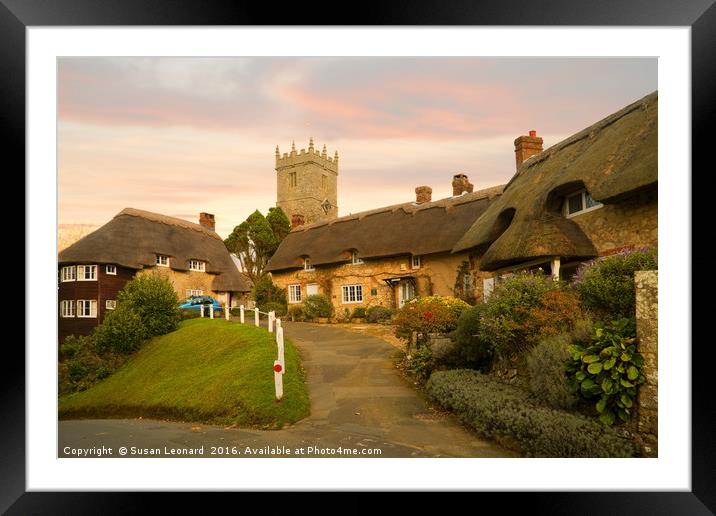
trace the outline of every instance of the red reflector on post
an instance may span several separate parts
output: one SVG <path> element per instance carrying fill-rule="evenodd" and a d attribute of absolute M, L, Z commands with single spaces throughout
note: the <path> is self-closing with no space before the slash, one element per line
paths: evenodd
<path fill-rule="evenodd" d="M 282 367 L 281 364 L 276 364 L 273 366 L 273 370 L 277 373 L 280 373 L 282 371 Z"/>

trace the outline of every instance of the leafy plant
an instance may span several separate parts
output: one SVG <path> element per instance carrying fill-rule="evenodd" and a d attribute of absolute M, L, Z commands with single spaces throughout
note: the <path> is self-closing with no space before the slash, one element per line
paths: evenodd
<path fill-rule="evenodd" d="M 162 335 L 176 330 L 181 319 L 181 313 L 178 307 L 179 299 L 169 278 L 158 272 L 137 275 L 124 286 L 117 296 L 117 310 L 130 310 L 140 318 L 148 337 Z"/>
<path fill-rule="evenodd" d="M 394 311 L 388 308 L 381 306 L 372 306 L 367 309 L 366 314 L 367 321 L 371 323 L 375 323 L 388 321 L 394 315 Z"/>
<path fill-rule="evenodd" d="M 570 388 L 565 370 L 565 363 L 570 357 L 568 346 L 572 343 L 574 338 L 569 334 L 558 335 L 546 337 L 528 352 L 526 356 L 526 361 L 529 378 L 529 389 L 535 398 L 546 405 L 559 409 L 569 409 L 576 403 L 577 398 Z"/>
<path fill-rule="evenodd" d="M 423 382 L 429 378 L 435 366 L 432 352 L 428 346 L 424 345 L 419 348 L 407 358 L 407 369 L 414 374 L 417 378 Z"/>
<path fill-rule="evenodd" d="M 303 309 L 300 305 L 292 305 L 288 307 L 288 316 L 291 321 L 297 322 L 301 322 L 305 320 L 305 315 Z"/>
<path fill-rule="evenodd" d="M 320 317 L 331 317 L 333 313 L 333 306 L 330 300 L 325 295 L 319 294 L 311 295 L 306 298 L 303 304 L 303 312 L 307 318 L 312 319 Z"/>
<path fill-rule="evenodd" d="M 352 314 L 352 318 L 365 318 L 366 316 L 366 308 L 362 307 L 358 307 L 354 309 Z"/>
<path fill-rule="evenodd" d="M 480 328 L 485 312 L 486 308 L 484 304 L 478 304 L 467 309 L 461 314 L 458 320 L 456 328 L 451 337 L 455 344 L 456 348 L 457 361 L 456 365 L 462 367 L 481 368 L 486 367 L 490 363 L 493 353 L 492 347 L 489 342 L 482 340 L 479 335 Z"/>
<path fill-rule="evenodd" d="M 279 287 L 273 283 L 270 277 L 266 276 L 258 279 L 252 290 L 252 297 L 263 312 L 263 306 L 270 303 L 278 303 L 283 305 L 287 305 L 286 290 Z"/>
<path fill-rule="evenodd" d="M 148 336 L 147 330 L 140 316 L 127 304 L 119 303 L 117 308 L 106 315 L 103 322 L 95 329 L 93 334 L 97 351 L 101 353 L 110 352 L 128 354 L 137 350 Z"/>
<path fill-rule="evenodd" d="M 259 305 L 260 311 L 267 312 L 274 311 L 276 316 L 279 317 L 286 315 L 287 311 L 287 307 L 285 304 L 278 302 L 270 302 L 263 305 Z"/>
<path fill-rule="evenodd" d="M 425 337 L 429 333 L 447 333 L 453 331 L 457 326 L 458 320 L 463 311 L 471 307 L 465 301 L 451 297 L 429 296 L 417 298 L 407 303 L 398 311 L 395 319 L 396 329 L 396 336 L 408 340 L 410 339 L 414 331 Z"/>
<path fill-rule="evenodd" d="M 566 369 L 572 390 L 580 396 L 589 400 L 597 400 L 594 406 L 599 415 L 600 421 L 606 425 L 612 425 L 618 419 L 625 422 L 630 419 L 637 392 L 637 387 L 645 382 L 645 378 L 641 371 L 644 363 L 642 355 L 637 352 L 634 319 L 623 318 L 614 321 L 608 325 L 599 322 L 595 324 L 591 340 L 585 343 L 576 343 L 569 346 L 570 358 L 566 363 Z"/>

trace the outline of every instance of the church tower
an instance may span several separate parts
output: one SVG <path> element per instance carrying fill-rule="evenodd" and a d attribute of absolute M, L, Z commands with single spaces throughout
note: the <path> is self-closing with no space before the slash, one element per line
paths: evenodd
<path fill-rule="evenodd" d="M 302 149 L 298 153 L 293 142 L 291 152 L 280 154 L 279 147 L 276 147 L 277 199 L 276 205 L 285 212 L 293 227 L 325 220 L 335 219 L 338 215 L 337 196 L 338 152 L 332 157 L 327 156 L 326 145 L 319 153 L 314 147 L 313 137 L 311 138 L 308 149 Z"/>

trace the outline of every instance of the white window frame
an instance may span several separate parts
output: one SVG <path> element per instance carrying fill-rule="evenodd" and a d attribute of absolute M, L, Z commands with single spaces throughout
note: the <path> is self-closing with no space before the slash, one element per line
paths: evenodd
<path fill-rule="evenodd" d="M 205 263 L 204 261 L 192 259 L 193 260 L 189 260 L 189 270 L 192 271 L 201 272 L 205 272 Z"/>
<path fill-rule="evenodd" d="M 74 318 L 76 315 L 76 304 L 74 300 L 60 300 L 60 314 L 62 318 Z"/>
<path fill-rule="evenodd" d="M 342 285 L 342 304 L 358 304 L 363 303 L 363 298 L 362 285 L 358 284 L 352 284 L 348 285 Z M 351 288 L 353 290 L 351 293 Z"/>
<path fill-rule="evenodd" d="M 422 265 L 421 256 L 419 255 L 412 255 L 411 260 L 411 268 L 414 269 L 420 269 Z"/>
<path fill-rule="evenodd" d="M 116 265 L 112 264 L 107 264 L 106 267 L 106 274 L 109 275 L 115 275 L 117 274 L 117 270 Z"/>
<path fill-rule="evenodd" d="M 566 218 L 570 218 L 589 212 L 602 208 L 603 204 L 598 202 L 593 199 L 594 203 L 594 206 L 586 207 L 587 204 L 586 199 L 586 195 L 590 195 L 589 194 L 586 189 L 582 189 L 571 193 L 565 196 L 564 201 L 563 209 L 563 213 Z M 569 213 L 569 200 L 577 196 L 580 196 L 582 209 L 577 211 L 573 213 Z"/>
<path fill-rule="evenodd" d="M 170 257 L 167 255 L 158 254 L 156 255 L 155 264 L 158 266 L 165 267 L 169 267 L 170 265 Z M 164 260 L 165 258 L 166 263 L 161 263 L 163 258 Z"/>
<path fill-rule="evenodd" d="M 77 300 L 77 306 L 76 313 L 77 318 L 97 318 L 97 300 Z M 85 303 L 89 303 L 90 309 L 90 315 L 84 315 L 84 309 Z"/>
<path fill-rule="evenodd" d="M 312 264 L 310 258 L 304 258 L 304 271 L 309 272 L 315 271 L 315 268 Z"/>
<path fill-rule="evenodd" d="M 116 300 L 111 299 L 107 299 L 105 302 L 105 309 L 108 310 L 115 310 L 116 308 Z"/>
<path fill-rule="evenodd" d="M 361 265 L 365 263 L 358 255 L 357 251 L 353 251 L 351 257 L 351 263 L 354 265 Z"/>
<path fill-rule="evenodd" d="M 76 267 L 74 266 L 66 266 L 61 268 L 61 282 L 69 282 L 76 281 L 77 276 Z"/>
<path fill-rule="evenodd" d="M 302 292 L 300 284 L 292 284 L 287 286 L 288 296 L 288 300 L 289 304 L 296 304 L 302 302 Z"/>
<path fill-rule="evenodd" d="M 203 290 L 201 289 L 186 289 L 186 297 L 189 298 L 193 296 L 203 296 Z"/>
<path fill-rule="evenodd" d="M 78 265 L 77 268 L 77 274 L 76 272 L 77 281 L 97 281 L 97 265 Z M 85 271 L 88 269 L 92 271 L 91 278 L 86 278 Z M 82 270 L 82 273 L 79 271 Z"/>

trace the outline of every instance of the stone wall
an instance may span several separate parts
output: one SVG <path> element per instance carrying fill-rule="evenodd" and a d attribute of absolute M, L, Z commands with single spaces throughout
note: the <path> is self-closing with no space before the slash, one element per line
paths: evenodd
<path fill-rule="evenodd" d="M 638 347 L 639 351 L 644 357 L 643 372 L 647 381 L 639 387 L 636 423 L 639 444 L 645 456 L 656 457 L 658 453 L 658 271 L 638 271 L 635 275 L 636 299 L 636 312 Z"/>
<path fill-rule="evenodd" d="M 204 295 L 212 296 L 218 298 L 218 293 L 212 290 L 211 286 L 215 275 L 210 273 L 194 271 L 178 271 L 165 267 L 154 267 L 141 270 L 136 274 L 150 274 L 156 272 L 169 278 L 180 300 L 186 299 L 186 289 L 198 290 L 202 290 Z M 223 297 L 220 301 L 226 301 Z"/>

